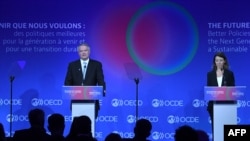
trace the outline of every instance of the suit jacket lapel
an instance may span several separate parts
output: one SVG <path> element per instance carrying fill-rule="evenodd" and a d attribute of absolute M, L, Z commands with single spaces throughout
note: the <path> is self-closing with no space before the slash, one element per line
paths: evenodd
<path fill-rule="evenodd" d="M 77 68 L 79 72 L 79 79 L 80 77 L 82 81 L 83 80 L 82 67 L 80 59 L 76 65 L 77 65 Z M 79 71 L 79 69 L 80 69 L 80 70 Z"/>

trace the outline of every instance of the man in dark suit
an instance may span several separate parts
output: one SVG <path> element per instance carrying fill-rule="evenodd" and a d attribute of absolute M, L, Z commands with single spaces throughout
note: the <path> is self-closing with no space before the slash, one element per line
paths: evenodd
<path fill-rule="evenodd" d="M 84 43 L 82 44 L 80 44 L 77 48 L 80 59 L 74 61 L 69 63 L 67 73 L 65 79 L 64 85 L 67 86 L 97 86 L 95 85 L 103 86 L 103 96 L 105 96 L 106 92 L 106 84 L 104 78 L 103 70 L 102 67 L 102 63 L 96 60 L 90 59 L 90 47 L 88 44 Z M 99 102 L 100 101 L 96 100 L 96 109 L 95 114 L 97 118 L 98 112 L 99 108 L 100 110 Z"/>
<path fill-rule="evenodd" d="M 88 44 L 84 43 L 85 44 L 80 44 L 78 47 L 78 52 L 80 59 L 74 61 L 69 63 L 67 72 L 64 84 L 66 86 L 93 86 L 98 85 L 103 86 L 104 93 L 105 95 L 106 89 L 106 84 L 105 84 L 103 72 L 102 67 L 102 63 L 96 60 L 91 59 L 89 58 L 90 54 L 90 48 Z"/>
<path fill-rule="evenodd" d="M 23 129 L 15 131 L 13 138 L 13 141 L 48 141 L 50 136 L 46 133 L 46 131 L 44 127 L 45 118 L 45 114 L 43 110 L 39 109 L 33 109 L 29 112 L 28 116 L 30 124 L 31 127 L 27 129 Z"/>

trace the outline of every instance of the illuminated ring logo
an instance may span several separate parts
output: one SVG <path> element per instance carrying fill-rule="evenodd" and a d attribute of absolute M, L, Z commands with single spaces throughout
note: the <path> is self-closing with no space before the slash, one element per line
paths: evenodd
<path fill-rule="evenodd" d="M 237 102 L 237 108 L 241 107 L 241 101 L 239 99 Z"/>
<path fill-rule="evenodd" d="M 44 102 L 42 100 L 37 98 L 33 98 L 31 102 L 33 106 L 36 106 L 34 107 L 38 106 Z"/>
<path fill-rule="evenodd" d="M 192 60 L 196 53 L 198 46 L 198 30 L 193 18 L 185 9 L 178 5 L 170 2 L 162 1 L 158 1 L 147 4 L 136 12 L 131 19 L 128 26 L 126 33 L 126 42 L 129 54 L 134 61 L 140 68 L 149 73 L 157 75 L 166 75 L 173 74 L 185 68 Z M 148 61 L 146 56 L 149 54 L 154 54 L 154 52 L 150 52 L 143 54 L 146 49 L 143 49 L 142 53 L 145 57 L 142 58 L 137 50 L 138 50 L 139 46 L 136 39 L 135 33 L 138 27 L 139 22 L 145 14 L 150 14 L 151 10 L 154 12 L 153 10 L 167 10 L 169 13 L 174 14 L 171 18 L 178 20 L 173 22 L 181 23 L 181 24 L 185 26 L 183 30 L 185 30 L 186 36 L 183 33 L 178 36 L 166 35 L 167 36 L 171 36 L 170 39 L 162 39 L 160 45 L 164 47 L 162 50 L 163 51 L 159 52 L 158 56 L 153 56 L 156 58 L 160 58 L 163 60 L 152 60 Z M 172 50 L 176 50 L 176 46 L 180 47 L 185 46 L 179 54 L 176 51 L 174 56 L 172 52 L 167 54 L 161 55 L 165 52 L 169 52 Z M 174 39 L 180 37 L 181 38 L 187 42 L 179 42 Z M 171 29 L 163 29 L 168 33 L 173 33 L 177 31 L 171 31 Z M 170 22 L 161 24 L 166 28 Z M 166 49 L 165 47 L 173 47 L 170 49 Z M 179 56 L 177 58 L 173 58 L 178 54 Z M 156 62 L 159 64 L 152 64 L 152 62 Z M 168 21 L 172 21 L 172 19 L 167 19 Z M 139 47 L 143 48 L 143 44 Z M 155 43 L 159 43 L 156 40 Z M 189 50 L 183 50 L 187 48 Z M 147 41 L 147 39 L 144 40 Z M 144 23 L 146 22 L 141 22 Z M 178 29 L 181 30 L 183 29 Z M 160 31 L 161 32 L 164 30 Z M 153 42 L 155 41 L 150 41 Z"/>
<path fill-rule="evenodd" d="M 176 121 L 175 116 L 171 115 L 170 116 L 169 115 L 167 119 L 168 123 L 172 124 L 175 123 L 175 119 Z"/>
<path fill-rule="evenodd" d="M 119 105 L 119 100 L 117 99 L 113 99 L 112 102 L 112 106 L 114 107 L 118 107 Z"/>
<path fill-rule="evenodd" d="M 18 117 L 19 116 L 15 115 L 8 114 L 6 117 L 6 121 L 11 122 L 18 121 Z"/>
<path fill-rule="evenodd" d="M 156 131 L 152 133 L 152 137 L 154 140 L 158 140 L 160 137 L 160 133 Z"/>
<path fill-rule="evenodd" d="M 10 122 L 13 121 L 13 114 L 11 118 L 11 114 L 8 114 L 6 117 L 6 121 Z"/>
<path fill-rule="evenodd" d="M 160 105 L 160 103 L 158 99 L 153 99 L 152 102 L 152 106 L 155 107 L 159 107 Z"/>
<path fill-rule="evenodd" d="M 194 99 L 196 100 L 193 100 L 193 106 L 197 108 L 198 106 L 199 108 L 201 104 L 199 100 L 198 99 Z"/>
<path fill-rule="evenodd" d="M 136 120 L 134 116 L 133 115 L 129 115 L 127 118 L 128 123 L 134 123 Z"/>

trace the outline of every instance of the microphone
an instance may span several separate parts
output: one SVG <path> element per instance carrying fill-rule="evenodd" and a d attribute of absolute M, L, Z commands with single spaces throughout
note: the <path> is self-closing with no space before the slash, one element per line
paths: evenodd
<path fill-rule="evenodd" d="M 134 78 L 134 80 L 136 83 L 137 85 L 139 82 L 139 78 Z"/>
<path fill-rule="evenodd" d="M 10 77 L 10 81 L 13 82 L 13 81 L 15 78 L 16 77 L 11 75 Z"/>

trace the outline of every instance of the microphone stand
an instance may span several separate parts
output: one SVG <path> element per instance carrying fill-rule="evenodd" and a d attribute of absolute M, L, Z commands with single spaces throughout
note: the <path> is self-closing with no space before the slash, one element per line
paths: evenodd
<path fill-rule="evenodd" d="M 12 97 L 13 93 L 13 89 L 12 85 L 13 87 L 13 82 L 15 78 L 14 76 L 10 76 L 10 138 L 12 135 L 12 122 L 13 118 L 12 111 L 12 102 L 13 98 Z"/>
<path fill-rule="evenodd" d="M 134 80 L 136 84 L 136 122 L 138 119 L 138 90 L 139 78 L 135 78 Z"/>

